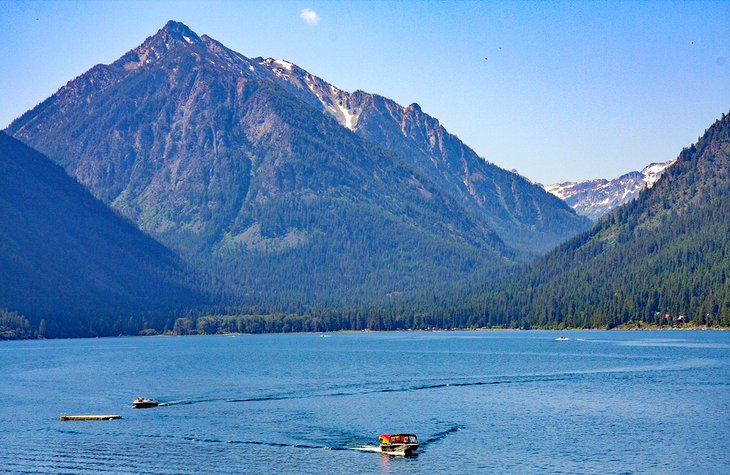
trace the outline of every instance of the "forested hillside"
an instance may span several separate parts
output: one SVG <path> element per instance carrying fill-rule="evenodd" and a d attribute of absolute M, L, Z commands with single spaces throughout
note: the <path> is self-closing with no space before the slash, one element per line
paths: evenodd
<path fill-rule="evenodd" d="M 0 272 L 0 309 L 11 311 L 0 314 L 0 333 L 6 332 L 5 337 L 50 336 L 85 336 L 135 334 L 147 325 L 163 327 L 168 319 L 174 321 L 174 310 L 202 302 L 198 295 L 181 283 L 185 279 L 183 264 L 176 255 L 111 210 L 44 156 L 0 131 Z"/>
<path fill-rule="evenodd" d="M 519 278 L 511 280 L 501 288 L 477 298 L 465 309 L 465 313 L 477 313 L 493 324 L 530 325 L 559 325 L 590 327 L 615 326 L 632 320 L 661 324 L 691 322 L 701 325 L 730 325 L 730 115 L 723 115 L 694 145 L 682 151 L 674 165 L 667 169 L 654 187 L 641 193 L 638 199 L 621 207 L 598 223 L 595 228 L 562 245 L 539 261 Z"/>

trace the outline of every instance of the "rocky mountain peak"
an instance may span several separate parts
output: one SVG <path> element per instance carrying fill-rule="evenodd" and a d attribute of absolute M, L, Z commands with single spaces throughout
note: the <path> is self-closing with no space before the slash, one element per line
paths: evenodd
<path fill-rule="evenodd" d="M 335 118 L 339 124 L 365 139 L 390 149 L 404 161 L 453 194 L 460 203 L 472 212 L 490 216 L 490 223 L 516 246 L 525 249 L 543 251 L 569 234 L 588 227 L 590 221 L 570 213 L 568 206 L 545 193 L 528 180 L 516 179 L 514 174 L 490 164 L 443 127 L 437 119 L 424 112 L 417 102 L 405 106 L 385 97 L 357 90 L 351 93 L 341 89 L 288 61 L 272 59 L 254 58 L 258 65 L 270 72 L 277 84 L 325 114 Z M 509 196 L 504 200 L 494 200 L 501 196 Z M 559 230 L 554 223 L 561 223 Z M 536 230 L 541 237 L 535 238 Z"/>
<path fill-rule="evenodd" d="M 200 37 L 188 27 L 182 23 L 170 20 L 154 35 L 148 38 L 138 47 L 128 53 L 118 60 L 116 64 L 123 66 L 126 70 L 133 70 L 148 64 L 155 62 L 164 56 L 167 52 L 180 46 L 187 47 L 204 44 Z"/>
<path fill-rule="evenodd" d="M 658 163 L 652 163 L 648 165 L 642 169 L 641 173 L 643 177 L 643 181 L 650 187 L 657 181 L 668 167 L 675 163 L 676 160 L 666 162 Z"/>
<path fill-rule="evenodd" d="M 169 20 L 158 33 L 164 32 L 167 34 L 185 36 L 193 37 L 197 37 L 196 33 L 194 33 L 191 29 L 181 22 L 173 20 Z"/>
<path fill-rule="evenodd" d="M 170 20 L 154 35 L 150 37 L 142 44 L 140 48 L 147 46 L 154 46 L 164 44 L 170 49 L 174 44 L 192 45 L 201 43 L 201 38 L 193 31 L 183 23 Z"/>

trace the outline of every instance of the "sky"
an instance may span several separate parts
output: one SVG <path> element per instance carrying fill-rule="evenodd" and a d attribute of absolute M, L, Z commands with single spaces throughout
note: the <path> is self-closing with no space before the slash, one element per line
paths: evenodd
<path fill-rule="evenodd" d="M 654 162 L 671 160 L 692 143 L 722 114 L 730 112 L 730 1 L 531 2 L 371 1 L 174 1 L 0 1 L 0 129 L 57 91 L 61 86 L 98 63 L 110 63 L 151 36 L 171 19 L 183 22 L 200 36 L 204 33 L 248 57 L 269 57 L 288 60 L 346 91 L 362 90 L 386 96 L 405 106 L 415 102 L 481 156 L 503 168 L 516 170 L 532 180 L 547 183 L 616 177 Z"/>

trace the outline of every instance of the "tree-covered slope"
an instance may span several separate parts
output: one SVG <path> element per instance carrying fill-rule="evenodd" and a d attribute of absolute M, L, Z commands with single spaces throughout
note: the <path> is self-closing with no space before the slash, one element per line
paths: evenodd
<path fill-rule="evenodd" d="M 668 168 L 653 188 L 643 191 L 636 200 L 621 207 L 598 223 L 592 230 L 569 241 L 540 260 L 523 275 L 499 289 L 475 300 L 468 311 L 479 313 L 491 323 L 522 325 L 614 326 L 631 320 L 663 324 L 692 320 L 695 324 L 730 325 L 730 115 L 723 115 L 694 145 L 682 151 L 675 164 Z"/>
<path fill-rule="evenodd" d="M 32 331 L 37 330 L 42 319 L 46 322 L 45 336 L 84 336 L 135 333 L 144 325 L 143 319 L 158 325 L 160 319 L 171 318 L 170 310 L 196 302 L 196 294 L 180 284 L 182 271 L 181 262 L 177 256 L 111 210 L 65 173 L 63 169 L 36 151 L 0 131 L 0 307 L 19 312 L 29 318 Z"/>

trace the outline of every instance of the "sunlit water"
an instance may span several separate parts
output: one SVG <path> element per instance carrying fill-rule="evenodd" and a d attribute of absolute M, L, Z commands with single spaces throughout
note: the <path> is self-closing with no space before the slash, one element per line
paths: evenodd
<path fill-rule="evenodd" d="M 537 332 L 483 332 L 319 334 L 35 341 L 0 343 L 0 472 L 41 473 L 399 473 L 689 473 L 730 473 L 730 332 Z M 379 453 L 376 437 L 382 432 L 411 432 L 422 440 L 418 455 L 407 459 Z M 124 419 L 111 421 L 58 421 L 60 414 L 120 414 Z M 138 395 L 157 398 L 164 406 L 136 411 L 129 404 Z M 569 341 L 554 340 L 564 333 Z"/>

